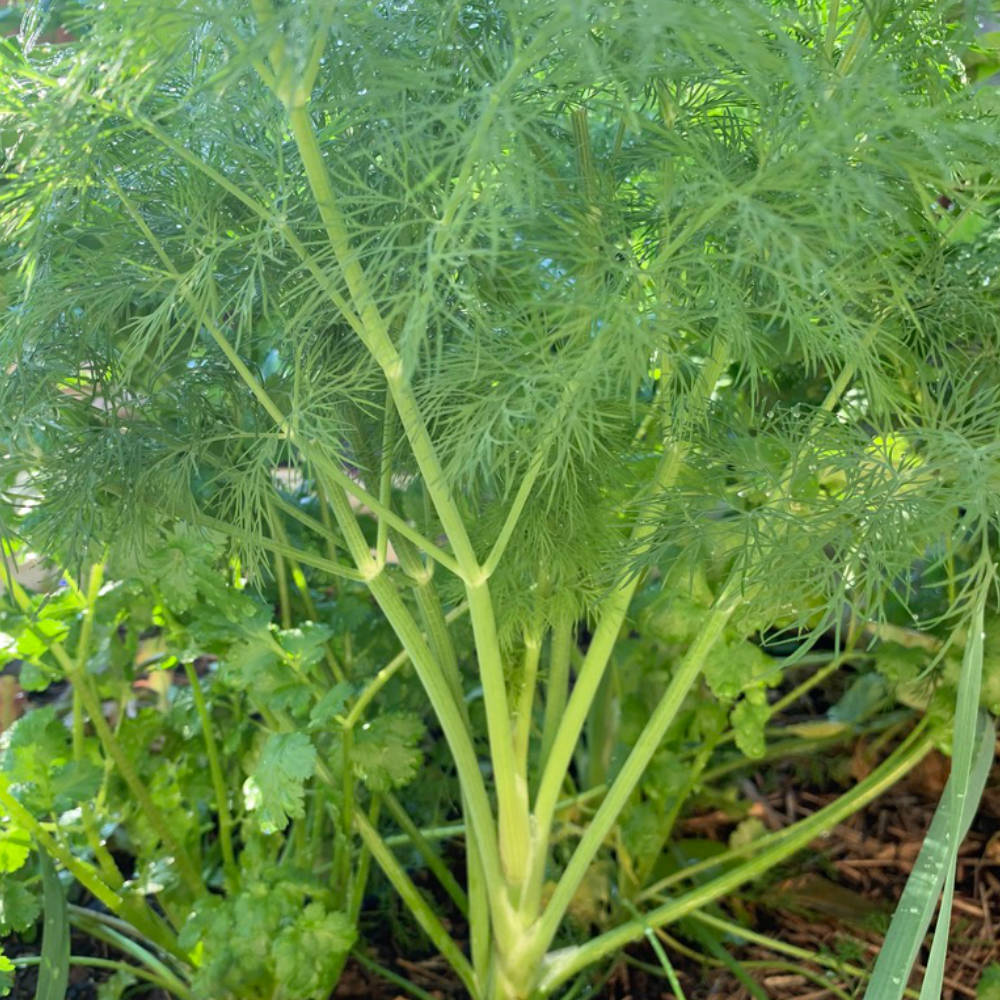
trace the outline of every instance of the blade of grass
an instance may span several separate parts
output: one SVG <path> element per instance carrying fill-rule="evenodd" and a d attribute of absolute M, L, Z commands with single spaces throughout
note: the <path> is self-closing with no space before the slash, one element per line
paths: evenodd
<path fill-rule="evenodd" d="M 921 994 L 921 1000 L 939 997 L 942 984 L 958 850 L 976 812 L 994 756 L 995 728 L 988 716 L 978 710 L 983 660 L 984 595 L 978 602 L 967 642 L 959 681 L 954 730 L 952 772 L 894 916 L 865 995 L 865 1000 L 899 1000 L 940 898 L 941 905 Z"/>
<path fill-rule="evenodd" d="M 680 922 L 683 930 L 701 944 L 704 949 L 718 960 L 744 987 L 757 1000 L 768 1000 L 767 995 L 756 980 L 749 976 L 742 963 L 737 960 L 724 945 L 719 935 L 715 934 L 713 928 L 688 920 Z"/>
<path fill-rule="evenodd" d="M 35 1000 L 64 1000 L 68 983 L 70 948 L 69 925 L 65 892 L 50 858 L 43 849 L 39 849 L 38 854 L 43 887 L 43 932 L 38 981 Z"/>

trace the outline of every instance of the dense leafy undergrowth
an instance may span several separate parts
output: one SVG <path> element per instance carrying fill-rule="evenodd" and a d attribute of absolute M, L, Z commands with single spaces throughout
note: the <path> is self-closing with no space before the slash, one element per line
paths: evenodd
<path fill-rule="evenodd" d="M 987 778 L 1000 691 L 995 561 L 1000 490 L 1000 339 L 996 92 L 996 40 L 972 3 L 749 0 L 676 2 L 212 0 L 29 3 L 21 32 L 0 45 L 0 428 L 6 655 L 37 704 L 4 731 L 0 782 L 5 929 L 26 930 L 44 908 L 39 991 L 61 995 L 71 925 L 114 944 L 148 981 L 181 997 L 323 998 L 358 944 L 359 912 L 392 894 L 474 1000 L 533 1000 L 574 991 L 628 944 L 720 903 L 886 789 L 938 744 L 952 751 L 953 773 L 868 989 L 872 1000 L 896 1000 L 941 901 L 923 1000 L 940 984 L 957 853 Z M 727 768 L 789 739 L 822 748 L 865 726 L 887 734 L 880 765 L 812 817 L 697 860 L 678 853 L 677 820 L 692 804 L 732 795 Z M 802 689 L 835 676 L 840 694 L 827 716 L 772 730 Z M 13 564 L 32 551 L 64 567 L 50 588 L 20 586 Z"/>
<path fill-rule="evenodd" d="M 45 592 L 0 603 L 7 673 L 22 694 L 0 739 L 4 801 L 20 803 L 0 836 L 0 934 L 40 941 L 46 855 L 78 879 L 59 888 L 69 892 L 68 927 L 122 948 L 122 917 L 148 939 L 128 944 L 102 996 L 128 995 L 137 982 L 153 983 L 182 997 L 327 997 L 347 958 L 365 924 L 384 948 L 385 916 L 394 913 L 392 937 L 423 955 L 430 942 L 394 903 L 342 824 L 345 793 L 373 817 L 405 818 L 388 842 L 399 844 L 410 874 L 427 885 L 431 864 L 442 879 L 429 898 L 461 926 L 466 900 L 450 871 L 460 859 L 460 791 L 415 679 L 394 653 L 394 642 L 363 587 L 296 571 L 293 586 L 254 591 L 225 571 L 220 539 L 179 529 L 164 545 L 107 581 L 97 567 L 86 587 L 49 573 Z M 846 752 L 860 735 L 891 741 L 917 724 L 913 705 L 947 723 L 954 708 L 957 660 L 947 655 L 933 676 L 925 666 L 940 642 L 931 634 L 892 626 L 838 654 L 820 649 L 791 660 L 760 638 L 735 640 L 688 705 L 611 834 L 612 855 L 592 870 L 568 910 L 571 935 L 603 930 L 684 876 L 684 868 L 699 862 L 710 874 L 766 841 L 766 830 L 732 778 L 746 757 L 765 761 Z M 706 612 L 685 590 L 668 598 L 658 580 L 641 591 L 608 686 L 568 780 L 555 841 L 572 838 L 648 718 L 650 697 Z M 676 824 L 691 810 L 724 810 L 736 825 L 729 843 L 675 836 Z M 823 716 L 795 712 L 813 688 L 841 692 Z M 984 699 L 995 712 L 1000 663 L 984 664 Z M 99 707 L 103 726 L 87 715 Z"/>

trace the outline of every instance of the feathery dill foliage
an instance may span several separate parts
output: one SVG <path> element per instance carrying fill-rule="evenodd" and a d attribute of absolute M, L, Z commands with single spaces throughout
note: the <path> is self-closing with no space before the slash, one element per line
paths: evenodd
<path fill-rule="evenodd" d="M 38 547 L 76 561 L 114 544 L 137 550 L 179 518 L 224 532 L 251 571 L 266 571 L 291 515 L 353 559 L 358 572 L 312 553 L 313 563 L 363 579 L 410 657 L 444 731 L 461 785 L 472 862 L 472 959 L 441 949 L 477 998 L 540 996 L 629 938 L 612 934 L 545 958 L 575 893 L 717 642 L 770 625 L 813 627 L 910 599 L 912 588 L 947 578 L 938 615 L 965 613 L 991 572 L 1000 482 L 1000 225 L 995 173 L 1000 137 L 993 92 L 969 87 L 961 59 L 974 24 L 953 3 L 750 0 L 474 1 L 82 0 L 65 8 L 70 45 L 0 47 L 0 429 L 9 465 L 40 499 L 18 528 Z M 695 572 L 715 599 L 550 895 L 543 892 L 556 801 L 643 572 Z M 471 620 L 492 766 L 486 788 L 444 606 Z M 372 547 L 347 499 L 362 482 L 380 525 Z M 573 628 L 589 614 L 592 637 L 569 689 Z M 283 488 L 298 481 L 329 519 L 318 528 Z M 398 889 L 404 880 L 358 814 L 356 827 Z M 546 717 L 540 741 L 531 724 L 537 683 Z M 387 537 L 401 557 L 401 572 L 384 572 Z"/>
<path fill-rule="evenodd" d="M 622 569 L 620 507 L 648 474 L 662 437 L 690 436 L 692 416 L 702 422 L 685 483 L 666 502 L 665 524 L 714 516 L 731 538 L 737 514 L 758 567 L 787 560 L 829 579 L 828 543 L 846 554 L 858 525 L 872 525 L 855 562 L 883 575 L 942 535 L 956 503 L 964 506 L 975 462 L 955 462 L 954 434 L 976 452 L 968 425 L 988 426 L 996 407 L 991 393 L 969 393 L 968 408 L 943 405 L 995 362 L 993 290 L 945 240 L 930 207 L 938 193 L 976 186 L 996 145 L 989 125 L 960 89 L 949 25 L 934 5 L 884 4 L 859 52 L 840 48 L 813 5 L 778 3 L 287 4 L 263 20 L 242 3 L 118 4 L 78 12 L 78 45 L 5 58 L 3 228 L 6 245 L 3 406 L 15 449 L 44 497 L 31 526 L 47 546 L 136 538 L 140 530 L 199 508 L 237 526 L 256 563 L 277 462 L 309 464 L 280 434 L 211 339 L 213 324 L 264 381 L 296 435 L 370 478 L 384 401 L 382 379 L 336 302 L 352 297 L 325 232 L 279 103 L 255 71 L 278 36 L 290 50 L 291 76 L 305 72 L 317 33 L 330 32 L 309 107 L 327 169 L 372 298 L 400 352 L 446 474 L 483 546 L 494 536 L 508 501 L 540 452 L 543 468 L 497 582 L 513 598 L 545 568 L 551 589 L 595 595 Z M 814 429 L 808 407 L 768 402 L 769 388 L 791 372 L 820 382 L 852 369 L 859 403 L 850 420 Z M 752 501 L 747 486 L 774 498 L 784 461 L 847 465 L 850 488 L 813 507 Z M 919 429 L 920 490 L 871 453 L 870 430 Z M 698 401 L 697 369 L 714 351 L 732 377 L 707 416 Z M 635 428 L 651 408 L 660 422 L 637 441 Z M 417 471 L 398 447 L 396 474 Z"/>

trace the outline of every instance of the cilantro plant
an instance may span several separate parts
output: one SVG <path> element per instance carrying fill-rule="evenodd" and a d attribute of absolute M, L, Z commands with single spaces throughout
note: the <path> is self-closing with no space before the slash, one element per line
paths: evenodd
<path fill-rule="evenodd" d="M 10 576 L 0 609 L 5 645 L 0 661 L 17 660 L 19 684 L 35 697 L 47 693 L 49 704 L 29 710 L 0 736 L 0 808 L 8 818 L 0 839 L 0 933 L 30 932 L 39 914 L 39 867 L 52 857 L 101 905 L 98 909 L 69 906 L 68 923 L 137 959 L 139 975 L 181 997 L 327 997 L 354 942 L 367 872 L 337 821 L 352 778 L 386 795 L 410 779 L 421 765 L 422 724 L 412 714 L 388 712 L 379 734 L 360 733 L 351 774 L 332 780 L 327 762 L 340 758 L 347 729 L 326 724 L 341 711 L 351 689 L 332 682 L 330 664 L 343 661 L 363 671 L 363 658 L 342 654 L 347 633 L 309 623 L 285 630 L 271 624 L 272 608 L 218 572 L 218 543 L 182 529 L 145 553 L 138 578 L 120 563 L 116 582 L 103 583 L 104 567 L 96 564 L 83 591 L 69 577 L 51 594 L 31 596 Z M 147 574 L 153 570 L 159 585 L 151 591 Z M 119 962 L 123 977 L 136 974 Z M 57 696 L 69 681 L 69 698 Z"/>
<path fill-rule="evenodd" d="M 976 638 L 991 590 L 999 473 L 996 110 L 992 92 L 968 86 L 974 10 L 938 2 L 581 2 L 329 3 L 324 0 L 206 0 L 176 4 L 77 1 L 58 7 L 73 43 L 38 46 L 42 8 L 4 49 L 0 112 L 6 169 L 0 194 L 3 252 L 2 403 L 10 461 L 38 499 L 18 530 L 37 549 L 84 567 L 115 551 L 140 554 L 176 530 L 219 533 L 249 580 L 272 572 L 286 592 L 310 568 L 369 593 L 399 647 L 368 684 L 345 670 L 315 704 L 317 728 L 338 746 L 316 747 L 302 706 L 285 701 L 266 650 L 247 650 L 247 689 L 268 690 L 291 723 L 264 750 L 248 799 L 274 826 L 301 808 L 297 786 L 311 770 L 371 773 L 371 797 L 343 796 L 338 828 L 378 864 L 474 998 L 544 997 L 625 944 L 722 896 L 791 854 L 915 763 L 940 734 L 926 721 L 843 800 L 688 891 L 651 904 L 642 891 L 678 807 L 729 723 L 744 753 L 759 754 L 780 668 L 759 649 L 760 636 L 782 631 L 805 645 L 827 630 L 847 643 L 901 612 L 949 637 L 972 625 L 960 692 L 963 770 L 970 771 L 982 650 Z M 415 723 L 379 717 L 382 681 L 410 666 L 421 684 L 458 780 L 466 853 L 467 953 L 414 885 L 378 823 L 379 786 L 412 774 L 383 746 L 416 740 Z M 580 942 L 564 921 L 614 839 L 642 857 L 617 926 Z M 637 624 L 660 636 L 666 662 L 637 688 L 628 639 Z M 568 857 L 555 847 L 567 790 L 587 798 Z M 232 924 L 209 908 L 200 925 L 228 937 Z M 670 755 L 671 743 L 706 746 L 697 758 Z M 929 589 L 945 596 L 924 612 L 915 597 Z"/>

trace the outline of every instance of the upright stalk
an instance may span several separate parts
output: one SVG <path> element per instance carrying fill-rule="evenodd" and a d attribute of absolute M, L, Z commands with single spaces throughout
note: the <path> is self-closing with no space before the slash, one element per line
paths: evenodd
<path fill-rule="evenodd" d="M 219 841 L 227 883 L 231 886 L 235 886 L 239 879 L 233 846 L 232 833 L 233 822 L 228 799 L 228 794 L 216 743 L 211 719 L 199 678 L 193 664 L 185 662 L 184 667 L 201 726 L 216 803 L 219 828 Z"/>
<path fill-rule="evenodd" d="M 401 423 L 433 503 L 450 542 L 465 583 L 487 713 L 487 727 L 496 786 L 499 833 L 499 854 L 506 882 L 517 889 L 527 877 L 530 830 L 526 779 L 517 771 L 509 705 L 487 575 L 479 563 L 460 512 L 451 492 L 399 355 L 370 292 L 364 271 L 352 246 L 305 102 L 287 106 L 288 119 L 329 241 L 340 266 L 364 328 L 361 339 L 382 370 Z M 364 562 L 374 562 L 366 555 Z"/>
<path fill-rule="evenodd" d="M 545 685 L 545 700 L 540 754 L 539 759 L 544 762 L 549 758 L 553 741 L 569 695 L 569 675 L 574 637 L 575 622 L 572 613 L 563 609 L 556 615 L 550 637 L 548 676 Z"/>
<path fill-rule="evenodd" d="M 734 576 L 719 598 L 704 627 L 676 670 L 667 688 L 582 837 L 553 894 L 535 931 L 537 938 L 535 947 L 543 951 L 553 939 L 564 914 L 600 847 L 641 778 L 693 684 L 702 671 L 707 659 L 739 604 L 736 595 L 739 580 Z"/>

